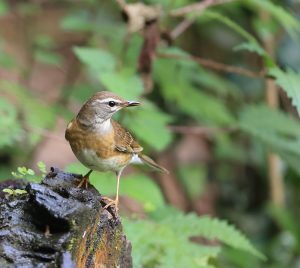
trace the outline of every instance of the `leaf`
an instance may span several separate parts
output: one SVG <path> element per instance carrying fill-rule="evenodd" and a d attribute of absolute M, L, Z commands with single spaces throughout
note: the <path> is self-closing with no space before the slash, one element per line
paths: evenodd
<path fill-rule="evenodd" d="M 132 245 L 133 263 L 133 267 L 170 267 L 174 268 L 191 267 L 204 267 L 208 268 L 213 266 L 209 265 L 209 259 L 216 257 L 220 249 L 217 247 L 212 247 L 197 245 L 189 241 L 187 237 L 181 236 L 180 233 L 176 233 L 173 228 L 163 224 L 145 220 L 131 221 L 123 218 L 123 224 L 124 230 Z"/>
<path fill-rule="evenodd" d="M 20 137 L 22 133 L 21 125 L 20 124 L 17 119 L 17 111 L 15 106 L 10 103 L 10 102 L 3 98 L 0 98 L 0 137 L 1 135 L 0 144 L 0 148 L 5 146 L 9 146 L 14 144 Z"/>
<path fill-rule="evenodd" d="M 199 243 L 194 243 L 189 239 L 192 237 L 203 237 L 210 240 L 217 239 L 230 247 L 250 253 L 259 258 L 264 259 L 266 258 L 258 251 L 254 247 L 244 235 L 234 227 L 226 222 L 218 219 L 213 219 L 207 216 L 199 217 L 194 214 L 184 214 L 174 208 L 168 207 L 163 207 L 149 214 L 149 218 L 142 220 L 133 220 L 123 219 L 123 224 L 125 232 L 132 243 L 133 247 L 133 257 L 134 267 L 170 267 L 174 268 L 189 267 L 212 267 L 211 260 L 215 258 L 220 253 L 221 249 L 218 245 L 212 246 L 205 246 Z"/>
<path fill-rule="evenodd" d="M 156 208 L 160 207 L 164 205 L 164 199 L 162 194 L 160 190 L 156 184 L 148 177 L 142 174 L 138 173 L 133 175 L 123 176 L 121 177 L 120 186 L 120 195 L 122 195 L 130 197 L 141 203 L 145 206 L 149 206 Z M 91 174 L 90 178 L 91 182 L 96 188 L 100 193 L 106 196 L 116 196 L 116 182 L 117 184 L 116 175 L 111 172 L 102 173 L 104 172 L 96 172 L 96 171 Z M 74 163 L 67 166 L 65 170 L 73 173 L 84 174 L 87 172 L 87 168 L 82 165 L 78 163 Z"/>
<path fill-rule="evenodd" d="M 172 104 L 170 109 L 176 109 L 177 112 L 179 107 L 183 114 L 185 114 L 190 116 L 199 121 L 203 121 L 209 124 L 224 125 L 230 124 L 234 122 L 234 120 L 230 112 L 224 104 L 222 99 L 215 97 L 209 95 L 197 88 L 193 80 L 194 78 L 201 70 L 195 62 L 187 61 L 179 61 L 175 59 L 158 59 L 154 65 L 154 73 L 156 81 L 160 84 L 161 92 L 166 100 L 166 102 Z M 177 50 L 171 49 L 173 50 L 168 50 L 172 54 L 177 53 L 180 55 L 186 55 L 186 53 L 177 49 Z"/>
<path fill-rule="evenodd" d="M 47 105 L 46 103 L 42 103 L 40 100 L 33 98 L 28 90 L 22 86 L 18 84 L 4 80 L 0 80 L 0 86 L 2 91 L 14 96 L 18 103 L 23 103 L 17 106 L 23 114 L 26 124 L 30 128 L 37 129 L 39 130 L 45 128 L 50 128 L 54 123 L 56 116 L 56 107 Z M 40 138 L 40 134 L 31 132 L 29 137 L 31 144 L 35 144 Z"/>
<path fill-rule="evenodd" d="M 86 31 L 91 31 L 95 28 L 94 27 L 90 13 L 86 10 L 80 10 L 71 14 L 63 17 L 63 18 L 60 23 L 60 26 L 63 30 L 68 31 L 81 31 L 79 32 Z"/>
<path fill-rule="evenodd" d="M 27 194 L 27 191 L 22 189 L 15 189 L 14 192 L 16 195 Z"/>
<path fill-rule="evenodd" d="M 290 69 L 289 69 L 285 72 L 281 70 L 278 68 L 273 68 L 269 70 L 269 75 L 273 76 L 275 78 L 276 84 L 280 86 L 287 94 L 291 99 L 293 104 L 296 108 L 300 116 L 300 71 L 294 71 Z"/>
<path fill-rule="evenodd" d="M 10 195 L 13 195 L 14 194 L 14 190 L 12 189 L 6 188 L 1 191 Z"/>
<path fill-rule="evenodd" d="M 261 56 L 266 56 L 267 54 L 265 50 L 260 46 L 257 46 L 257 43 L 249 42 L 244 42 L 234 47 L 234 51 L 238 51 L 245 50 L 247 51 L 256 53 Z"/>
<path fill-rule="evenodd" d="M 126 116 L 122 122 L 134 135 L 141 144 L 146 143 L 151 147 L 159 151 L 165 148 L 169 145 L 173 138 L 171 132 L 167 129 L 166 125 L 170 122 L 172 118 L 161 111 L 155 106 L 152 103 L 144 101 L 142 105 L 130 113 L 129 109 L 126 113 Z"/>
<path fill-rule="evenodd" d="M 34 54 L 34 58 L 38 61 L 45 64 L 53 65 L 57 65 L 61 64 L 62 60 L 62 57 L 57 53 L 56 53 L 41 49 L 37 49 Z"/>
<path fill-rule="evenodd" d="M 281 155 L 296 172 L 299 172 L 299 168 L 295 169 L 296 159 L 300 157 L 300 126 L 297 120 L 279 111 L 274 110 L 262 105 L 253 106 L 253 105 L 245 108 L 241 113 L 239 126 L 243 130 L 258 139 L 273 150 Z"/>
<path fill-rule="evenodd" d="M 92 71 L 96 72 L 101 74 L 107 72 L 111 72 L 115 70 L 116 66 L 116 61 L 113 55 L 106 51 L 101 49 L 96 48 L 84 47 L 74 47 L 73 50 L 75 54 L 81 62 L 88 66 Z"/>
<path fill-rule="evenodd" d="M 242 95 L 240 89 L 233 83 L 227 79 L 225 79 L 209 71 L 202 68 L 201 69 L 196 75 L 192 77 L 193 82 L 194 82 L 214 93 L 218 96 L 226 98 L 227 97 L 231 97 L 235 99 L 240 99 Z"/>
<path fill-rule="evenodd" d="M 100 76 L 100 80 L 107 90 L 114 92 L 118 95 L 124 98 L 129 100 L 131 99 L 133 100 L 138 98 L 142 93 L 144 89 L 143 88 L 143 84 L 140 78 L 139 77 L 128 70 L 121 70 L 123 71 L 117 73 L 113 72 L 109 72 L 101 74 Z"/>
<path fill-rule="evenodd" d="M 46 166 L 46 164 L 44 162 L 40 161 L 37 163 L 37 166 L 42 173 L 47 173 Z"/>
<path fill-rule="evenodd" d="M 180 230 L 184 235 L 189 236 L 203 236 L 208 239 L 216 239 L 236 249 L 242 250 L 252 254 L 257 257 L 264 259 L 266 258 L 258 251 L 254 247 L 246 237 L 232 225 L 228 224 L 226 221 L 213 218 L 206 216 L 199 217 L 192 213 L 186 214 L 173 208 L 169 212 L 170 208 L 165 207 L 160 210 L 156 210 L 156 211 L 152 213 L 151 217 L 157 221 L 168 225 L 175 230 L 175 233 L 179 233 Z M 169 215 L 169 217 L 165 217 L 165 215 Z"/>
<path fill-rule="evenodd" d="M 5 16 L 9 10 L 9 7 L 6 1 L 7 0 L 0 0 L 0 17 Z"/>

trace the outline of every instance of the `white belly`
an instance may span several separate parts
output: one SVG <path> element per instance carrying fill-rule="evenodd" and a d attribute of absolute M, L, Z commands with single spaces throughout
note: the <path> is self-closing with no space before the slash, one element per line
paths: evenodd
<path fill-rule="evenodd" d="M 118 156 L 110 157 L 109 159 L 105 159 L 99 158 L 94 150 L 89 149 L 85 149 L 76 155 L 80 162 L 89 168 L 93 170 L 102 171 L 114 171 L 116 172 L 120 170 L 124 167 L 127 166 L 122 163 L 120 156 Z"/>

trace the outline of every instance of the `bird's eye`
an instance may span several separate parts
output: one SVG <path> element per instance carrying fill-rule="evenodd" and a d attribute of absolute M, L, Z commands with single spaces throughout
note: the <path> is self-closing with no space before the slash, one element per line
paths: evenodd
<path fill-rule="evenodd" d="M 109 101 L 109 103 L 108 103 L 110 107 L 113 107 L 117 104 L 113 101 Z"/>

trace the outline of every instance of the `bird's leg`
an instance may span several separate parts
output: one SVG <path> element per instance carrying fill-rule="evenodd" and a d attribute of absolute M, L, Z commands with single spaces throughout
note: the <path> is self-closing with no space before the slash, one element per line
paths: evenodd
<path fill-rule="evenodd" d="M 105 209 L 109 207 L 114 204 L 115 206 L 116 211 L 118 212 L 119 194 L 119 190 L 120 180 L 121 174 L 123 169 L 121 169 L 121 170 L 117 172 L 117 189 L 116 196 L 115 200 L 111 200 L 111 199 L 105 197 L 105 198 L 102 199 L 106 199 L 111 201 L 104 207 Z"/>
<path fill-rule="evenodd" d="M 90 170 L 87 174 L 83 176 L 82 180 L 80 182 L 77 186 L 77 188 L 80 188 L 84 185 L 85 190 L 86 189 L 88 188 L 89 178 L 89 177 L 93 170 Z"/>

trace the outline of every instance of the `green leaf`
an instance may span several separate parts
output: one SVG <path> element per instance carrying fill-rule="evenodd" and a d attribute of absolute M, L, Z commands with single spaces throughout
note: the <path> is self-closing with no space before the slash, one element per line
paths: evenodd
<path fill-rule="evenodd" d="M 233 83 L 227 79 L 225 79 L 203 68 L 202 67 L 200 71 L 200 68 L 198 73 L 193 76 L 192 80 L 196 83 L 214 93 L 218 96 L 226 98 L 227 97 L 231 97 L 235 99 L 240 99 L 242 95 L 240 89 Z"/>
<path fill-rule="evenodd" d="M 234 51 L 238 51 L 245 50 L 251 52 L 256 53 L 261 56 L 266 56 L 267 54 L 265 50 L 260 46 L 257 45 L 257 43 L 249 42 L 244 42 L 234 47 Z"/>
<path fill-rule="evenodd" d="M 149 102 L 144 101 L 140 107 L 136 107 L 136 109 L 131 111 L 130 110 L 126 111 L 126 116 L 122 122 L 129 129 L 131 130 L 140 142 L 142 146 L 144 142 L 151 147 L 159 151 L 165 148 L 172 140 L 172 133 L 168 130 L 166 125 L 171 121 L 171 116 L 167 115 L 161 111 L 155 106 Z"/>
<path fill-rule="evenodd" d="M 0 148 L 5 146 L 9 146 L 14 144 L 21 136 L 22 135 L 22 131 L 20 123 L 18 121 L 17 116 L 17 112 L 16 107 L 4 98 L 0 98 L 0 137 L 1 135 L 0 144 Z"/>
<path fill-rule="evenodd" d="M 63 30 L 68 31 L 81 31 L 79 32 L 86 31 L 92 31 L 94 28 L 90 14 L 87 10 L 79 10 L 78 12 L 74 12 L 74 13 L 63 17 L 62 21 L 60 22 L 60 26 Z"/>
<path fill-rule="evenodd" d="M 25 190 L 19 189 L 15 189 L 14 192 L 14 194 L 19 195 L 23 194 L 27 194 L 27 191 Z"/>
<path fill-rule="evenodd" d="M 174 268 L 191 267 L 199 267 L 204 268 L 214 267 L 209 265 L 210 259 L 216 257 L 220 250 L 219 247 L 212 247 L 197 245 L 189 241 L 187 237 L 183 237 L 180 233 L 175 233 L 175 230 L 171 227 L 164 224 L 144 220 L 134 221 L 123 219 L 123 226 L 126 234 L 132 244 L 133 263 L 133 267 L 170 267 Z"/>
<path fill-rule="evenodd" d="M 96 48 L 84 47 L 74 47 L 73 50 L 75 54 L 81 62 L 88 66 L 92 71 L 96 72 L 101 74 L 107 72 L 111 72 L 115 70 L 116 66 L 116 61 L 113 55 L 108 52 L 101 49 Z"/>
<path fill-rule="evenodd" d="M 9 95 L 13 95 L 18 102 L 22 103 L 22 105 L 17 106 L 21 111 L 24 117 L 25 122 L 27 127 L 34 129 L 35 131 L 31 132 L 29 137 L 31 144 L 36 143 L 40 138 L 40 134 L 38 133 L 41 129 L 45 128 L 49 128 L 53 126 L 56 117 L 55 106 L 50 106 L 45 103 L 43 103 L 39 100 L 35 98 L 32 98 L 31 94 L 27 89 L 20 85 L 6 80 L 1 80 L 0 83 L 1 90 Z"/>
<path fill-rule="evenodd" d="M 122 72 L 114 73 L 116 72 L 110 72 L 104 73 L 100 75 L 100 80 L 107 90 L 111 91 L 124 98 L 124 99 L 131 100 L 137 99 L 142 93 L 144 89 L 143 84 L 140 78 L 129 70 L 122 70 Z"/>
<path fill-rule="evenodd" d="M 221 98 L 211 96 L 197 88 L 194 82 L 194 78 L 201 70 L 195 62 L 187 61 L 179 61 L 175 59 L 167 58 L 169 59 L 159 59 L 155 61 L 154 70 L 154 75 L 156 80 L 160 85 L 163 96 L 166 100 L 166 102 L 172 104 L 171 109 L 177 108 L 179 107 L 181 111 L 199 121 L 203 121 L 209 124 L 225 125 L 234 123 L 234 119 Z M 186 53 L 177 49 L 173 49 L 171 50 L 166 50 L 168 53 L 182 55 L 187 55 Z"/>
<path fill-rule="evenodd" d="M 13 195 L 14 194 L 14 190 L 12 189 L 6 188 L 1 191 L 10 195 Z"/>
<path fill-rule="evenodd" d="M 46 50 L 38 49 L 37 49 L 34 54 L 34 58 L 38 61 L 45 64 L 54 65 L 59 65 L 62 61 L 62 56 L 57 53 L 51 52 Z"/>
<path fill-rule="evenodd" d="M 216 239 L 230 247 L 250 253 L 259 258 L 264 259 L 266 258 L 258 251 L 254 247 L 244 235 L 234 227 L 226 222 L 218 219 L 213 219 L 207 216 L 199 217 L 194 214 L 184 214 L 174 208 L 168 207 L 163 207 L 152 212 L 149 219 L 139 220 L 133 220 L 123 219 L 123 224 L 125 232 L 133 246 L 133 257 L 134 267 L 170 267 L 174 268 L 191 267 L 212 267 L 211 262 L 221 251 L 220 246 L 205 246 L 199 243 L 194 243 L 189 239 L 192 237 L 203 237 L 210 240 Z"/>
<path fill-rule="evenodd" d="M 300 157 L 300 126 L 297 120 L 279 111 L 274 110 L 262 105 L 256 106 L 252 105 L 245 108 L 241 113 L 239 126 L 246 132 L 252 135 L 276 152 L 280 154 L 295 171 L 299 173 L 299 168 L 295 169 L 296 159 Z"/>
<path fill-rule="evenodd" d="M 232 225 L 223 220 L 221 220 L 207 216 L 198 217 L 197 215 L 192 213 L 186 214 L 180 211 L 173 209 L 169 212 L 170 208 L 165 207 L 160 210 L 153 212 L 151 216 L 158 222 L 164 223 L 174 229 L 176 234 L 180 232 L 189 237 L 194 236 L 202 236 L 206 238 L 211 240 L 216 239 L 220 241 L 233 248 L 245 251 L 252 254 L 257 257 L 264 259 L 266 258 L 258 251 L 254 247 L 246 237 Z M 165 215 L 170 215 L 166 218 Z"/>
<path fill-rule="evenodd" d="M 0 17 L 5 16 L 9 10 L 9 7 L 6 1 L 7 0 L 0 0 Z"/>
<path fill-rule="evenodd" d="M 297 111 L 300 116 L 300 87 L 299 89 L 300 83 L 300 71 L 296 72 L 290 69 L 289 69 L 285 72 L 281 70 L 278 68 L 273 68 L 269 70 L 269 75 L 270 75 L 274 77 L 276 82 L 287 94 L 291 99 L 292 100 L 292 104 L 296 107 Z"/>
<path fill-rule="evenodd" d="M 46 164 L 44 162 L 40 161 L 37 163 L 37 166 L 42 173 L 47 173 L 46 166 Z"/>

